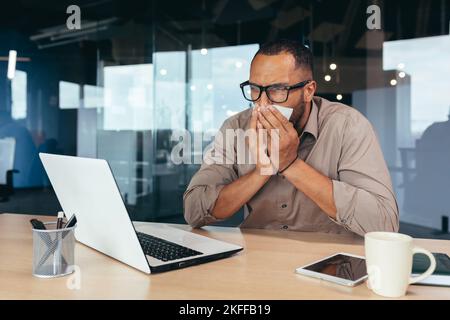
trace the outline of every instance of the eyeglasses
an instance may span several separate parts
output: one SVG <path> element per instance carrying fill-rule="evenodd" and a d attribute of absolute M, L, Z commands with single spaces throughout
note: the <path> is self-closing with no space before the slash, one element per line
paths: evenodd
<path fill-rule="evenodd" d="M 313 80 L 306 80 L 291 86 L 287 86 L 281 85 L 276 84 L 267 86 L 260 86 L 246 81 L 240 84 L 241 89 L 245 99 L 252 102 L 258 101 L 264 91 L 265 92 L 269 100 L 274 103 L 283 103 L 288 100 L 290 91 L 296 89 L 303 88 Z"/>

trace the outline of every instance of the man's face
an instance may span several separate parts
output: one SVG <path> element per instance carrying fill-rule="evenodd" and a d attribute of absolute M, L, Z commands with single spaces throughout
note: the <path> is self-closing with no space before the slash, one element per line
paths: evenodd
<path fill-rule="evenodd" d="M 278 85 L 292 86 L 305 80 L 311 80 L 312 75 L 301 68 L 296 67 L 294 57 L 288 53 L 279 53 L 281 54 L 271 56 L 259 54 L 252 61 L 250 72 L 250 83 L 265 86 L 277 84 Z M 287 101 L 283 103 L 276 103 L 276 104 L 294 109 L 290 121 L 294 123 L 304 114 L 305 106 L 311 99 L 314 94 L 308 86 L 302 89 L 294 89 L 289 92 L 289 96 Z M 262 93 L 260 98 L 254 103 L 259 106 L 275 104 L 268 99 L 266 93 Z M 305 89 L 307 93 L 305 96 Z"/>

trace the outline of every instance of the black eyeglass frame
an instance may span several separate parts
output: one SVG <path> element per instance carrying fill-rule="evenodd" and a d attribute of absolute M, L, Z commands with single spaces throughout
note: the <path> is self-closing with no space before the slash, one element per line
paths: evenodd
<path fill-rule="evenodd" d="M 311 80 L 306 80 L 290 86 L 281 86 L 277 84 L 265 86 L 261 86 L 252 83 L 248 80 L 240 84 L 240 87 L 243 95 L 246 100 L 252 102 L 259 100 L 263 92 L 266 92 L 266 94 L 268 98 L 271 102 L 278 103 L 283 103 L 287 101 L 291 90 L 302 88 L 308 84 L 313 81 Z M 282 101 L 275 101 L 270 97 L 270 93 L 266 90 L 272 89 L 270 88 L 275 88 L 287 90 L 287 92 L 286 99 Z M 260 89 L 258 97 L 255 99 L 248 99 L 244 91 L 244 87 L 248 85 L 251 85 L 259 88 Z"/>

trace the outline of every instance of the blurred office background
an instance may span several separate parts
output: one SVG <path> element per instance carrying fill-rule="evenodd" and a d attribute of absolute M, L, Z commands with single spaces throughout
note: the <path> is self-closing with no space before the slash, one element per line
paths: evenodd
<path fill-rule="evenodd" d="M 318 83 L 318 95 L 348 104 L 362 112 L 376 128 L 392 177 L 400 208 L 401 231 L 417 236 L 448 238 L 448 218 L 450 214 L 450 0 L 367 1 L 355 0 L 182 0 L 90 0 L 82 1 L 48 0 L 43 1 L 17 0 L 2 3 L 0 15 L 0 212 L 55 214 L 59 205 L 38 158 L 40 152 L 103 158 L 109 161 L 131 216 L 135 220 L 170 222 L 183 222 L 182 194 L 199 164 L 174 165 L 169 157 L 175 142 L 170 138 L 175 131 L 187 130 L 198 137 L 212 137 L 226 118 L 249 107 L 240 92 L 239 83 L 248 79 L 249 65 L 260 44 L 276 38 L 298 39 L 310 47 L 315 57 L 315 77 Z M 66 8 L 73 4 L 81 7 L 81 30 L 68 30 Z M 381 30 L 368 30 L 366 8 L 374 4 L 381 9 Z M 15 73 L 7 77 L 11 49 L 17 52 Z M 225 225 L 237 225 L 242 217 L 239 213 Z M 207 138 L 194 142 L 202 148 L 209 144 Z"/>

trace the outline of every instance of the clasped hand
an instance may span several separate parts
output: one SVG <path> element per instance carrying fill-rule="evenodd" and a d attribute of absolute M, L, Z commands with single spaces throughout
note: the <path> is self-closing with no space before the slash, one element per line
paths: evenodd
<path fill-rule="evenodd" d="M 300 140 L 296 131 L 292 123 L 287 120 L 279 111 L 272 106 L 255 106 L 252 113 L 251 124 L 251 128 L 257 132 L 257 145 L 253 145 L 253 153 L 256 157 L 257 169 L 264 170 L 268 174 L 272 174 L 282 170 L 294 161 L 297 157 L 297 153 Z"/>

